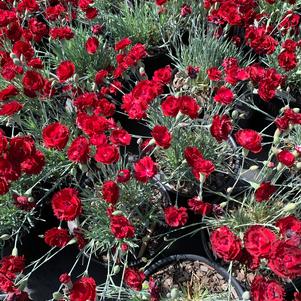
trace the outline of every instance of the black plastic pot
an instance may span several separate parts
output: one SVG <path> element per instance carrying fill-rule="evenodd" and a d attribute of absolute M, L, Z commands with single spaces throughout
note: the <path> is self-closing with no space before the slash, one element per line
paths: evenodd
<path fill-rule="evenodd" d="M 228 281 L 230 280 L 232 286 L 240 299 L 242 299 L 242 294 L 243 296 L 244 291 L 242 287 L 238 281 L 234 278 L 222 267 L 216 263 L 209 260 L 203 257 L 197 255 L 191 254 L 181 254 L 179 255 L 173 255 L 160 260 L 147 268 L 145 272 L 145 274 L 147 277 L 151 276 L 155 273 L 161 269 L 166 267 L 172 264 L 177 262 L 190 261 L 199 261 L 211 267 L 216 270 L 216 272 L 222 276 L 222 277 Z"/>
<path fill-rule="evenodd" d="M 151 78 L 156 70 L 164 67 L 167 65 L 172 65 L 173 63 L 172 59 L 171 58 L 168 54 L 166 50 L 154 47 L 154 48 L 148 50 L 148 54 L 149 54 L 146 58 L 142 59 L 145 66 L 145 71 L 148 77 Z"/>
<path fill-rule="evenodd" d="M 215 263 L 218 259 L 217 258 L 212 251 L 210 247 L 209 234 L 207 230 L 208 229 L 203 229 L 205 230 L 201 231 L 200 236 L 202 248 L 204 250 L 206 257 L 211 261 L 215 261 Z"/>

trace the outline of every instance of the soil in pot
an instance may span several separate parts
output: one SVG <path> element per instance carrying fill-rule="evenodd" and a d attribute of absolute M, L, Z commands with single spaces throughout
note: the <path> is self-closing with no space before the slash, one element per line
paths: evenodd
<path fill-rule="evenodd" d="M 197 256 L 195 260 L 194 260 L 188 256 L 186 260 L 184 255 L 182 260 L 171 261 L 152 274 L 152 276 L 157 283 L 162 300 L 176 300 L 180 301 L 189 300 L 228 300 L 229 292 L 230 294 L 230 300 L 239 300 L 241 292 L 237 291 L 233 285 L 229 291 L 228 279 L 223 275 L 212 265 L 206 260 L 201 257 Z"/>

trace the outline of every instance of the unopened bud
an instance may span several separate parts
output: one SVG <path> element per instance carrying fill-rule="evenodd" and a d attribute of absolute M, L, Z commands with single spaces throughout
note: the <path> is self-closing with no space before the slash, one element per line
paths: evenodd
<path fill-rule="evenodd" d="M 14 60 L 13 58 L 13 63 L 18 66 L 21 66 L 22 65 L 21 61 L 17 58 L 15 58 Z"/>
<path fill-rule="evenodd" d="M 301 168 L 301 162 L 299 162 L 296 164 L 296 168 L 300 170 Z"/>
<path fill-rule="evenodd" d="M 228 187 L 226 191 L 228 192 L 226 193 L 231 193 L 233 191 L 233 187 Z"/>
<path fill-rule="evenodd" d="M 293 110 L 295 113 L 299 113 L 300 112 L 300 108 L 293 108 Z"/>
<path fill-rule="evenodd" d="M 12 256 L 18 256 L 18 250 L 15 246 L 12 251 Z"/>
<path fill-rule="evenodd" d="M 10 239 L 10 235 L 6 234 L 4 234 L 0 236 L 0 240 L 6 240 Z"/>
<path fill-rule="evenodd" d="M 258 169 L 259 167 L 257 165 L 253 165 L 251 166 L 250 166 L 249 170 L 254 171 Z"/>
<path fill-rule="evenodd" d="M 119 265 L 115 265 L 113 269 L 113 274 L 115 275 L 119 273 L 120 271 L 120 266 Z"/>
<path fill-rule="evenodd" d="M 249 151 L 247 149 L 243 149 L 242 152 L 243 156 L 246 157 L 248 156 Z"/>
<path fill-rule="evenodd" d="M 285 106 L 281 108 L 280 111 L 282 114 L 285 110 L 289 109 L 289 106 Z"/>
<path fill-rule="evenodd" d="M 171 299 L 176 299 L 178 297 L 179 293 L 179 292 L 178 288 L 172 288 L 170 292 L 170 295 Z"/>
<path fill-rule="evenodd" d="M 252 188 L 257 189 L 261 186 L 257 183 L 252 181 L 250 181 L 250 184 Z"/>
<path fill-rule="evenodd" d="M 292 153 L 296 159 L 299 155 L 299 152 L 297 150 L 293 150 Z"/>
<path fill-rule="evenodd" d="M 54 300 L 61 300 L 64 296 L 59 292 L 54 292 L 53 295 L 52 294 Z"/>
<path fill-rule="evenodd" d="M 71 172 L 70 170 L 70 174 L 73 176 L 76 176 L 77 172 L 76 167 L 72 167 Z"/>
<path fill-rule="evenodd" d="M 73 233 L 74 229 L 78 228 L 79 226 L 79 221 L 77 217 L 76 219 L 71 221 L 67 221 L 67 224 L 70 232 Z"/>
<path fill-rule="evenodd" d="M 199 175 L 199 179 L 200 183 L 204 183 L 206 179 L 206 176 L 204 174 L 200 173 Z"/>
<path fill-rule="evenodd" d="M 32 189 L 31 188 L 27 190 L 24 194 L 26 196 L 31 196 L 32 194 Z"/>
<path fill-rule="evenodd" d="M 17 59 L 18 58 L 16 54 L 14 53 L 10 53 L 10 58 L 13 59 Z"/>
<path fill-rule="evenodd" d="M 284 167 L 284 165 L 283 164 L 279 162 L 276 169 L 278 170 L 276 171 L 281 171 Z"/>
<path fill-rule="evenodd" d="M 182 115 L 182 113 L 179 111 L 176 117 L 176 122 Z"/>
<path fill-rule="evenodd" d="M 284 212 L 288 212 L 293 211 L 296 209 L 297 205 L 296 203 L 288 203 L 283 209 Z"/>
<path fill-rule="evenodd" d="M 277 128 L 274 134 L 273 143 L 275 144 L 279 143 L 279 139 L 281 134 L 281 131 Z"/>
<path fill-rule="evenodd" d="M 147 76 L 146 75 L 145 68 L 144 67 L 140 67 L 139 70 L 139 74 L 143 77 Z"/>
<path fill-rule="evenodd" d="M 221 208 L 225 208 L 227 206 L 227 202 L 222 202 L 220 205 Z"/>
<path fill-rule="evenodd" d="M 142 290 L 148 290 L 149 289 L 149 285 L 148 281 L 144 281 L 142 284 Z M 143 296 L 141 296 L 142 300 L 144 300 Z M 150 300 L 148 299 L 147 299 L 145 300 Z"/>
<path fill-rule="evenodd" d="M 153 137 L 149 142 L 148 144 L 149 146 L 155 144 L 155 139 Z"/>
<path fill-rule="evenodd" d="M 280 150 L 274 147 L 271 147 L 271 151 L 275 154 L 277 154 L 281 151 Z"/>
<path fill-rule="evenodd" d="M 123 212 L 119 210 L 117 210 L 113 212 L 112 215 L 114 216 L 118 216 L 123 214 Z"/>
<path fill-rule="evenodd" d="M 239 115 L 239 112 L 237 110 L 233 110 L 232 115 L 231 113 L 231 117 L 234 119 L 237 119 Z"/>
<path fill-rule="evenodd" d="M 77 243 L 77 239 L 73 238 L 67 243 L 67 245 L 71 245 Z"/>
<path fill-rule="evenodd" d="M 78 74 L 74 74 L 73 78 L 75 82 L 78 82 L 79 78 Z"/>
<path fill-rule="evenodd" d="M 251 297 L 249 292 L 247 291 L 245 291 L 242 295 L 243 300 L 246 301 L 250 300 Z"/>

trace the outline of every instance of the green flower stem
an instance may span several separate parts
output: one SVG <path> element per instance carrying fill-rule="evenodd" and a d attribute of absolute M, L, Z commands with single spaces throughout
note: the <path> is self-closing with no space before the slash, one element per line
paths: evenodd
<path fill-rule="evenodd" d="M 228 270 L 229 275 L 228 284 L 229 289 L 228 290 L 228 301 L 232 300 L 231 299 L 231 287 L 232 287 L 231 283 L 232 273 L 233 261 L 230 261 L 230 264 Z"/>
<path fill-rule="evenodd" d="M 123 269 L 122 276 L 119 289 L 118 296 L 117 300 L 120 300 L 122 289 L 123 283 L 124 281 L 125 271 L 127 267 L 128 253 L 126 255 L 125 263 Z"/>

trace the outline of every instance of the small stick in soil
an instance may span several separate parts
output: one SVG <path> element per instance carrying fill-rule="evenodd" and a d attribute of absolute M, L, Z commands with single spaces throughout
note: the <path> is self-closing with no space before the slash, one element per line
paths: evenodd
<path fill-rule="evenodd" d="M 154 233 L 156 226 L 156 222 L 152 224 L 151 228 L 147 229 L 147 235 L 141 240 L 143 241 L 142 245 L 138 254 L 138 258 L 141 258 L 144 254 L 150 240 L 153 233 Z"/>

